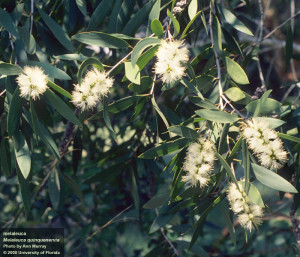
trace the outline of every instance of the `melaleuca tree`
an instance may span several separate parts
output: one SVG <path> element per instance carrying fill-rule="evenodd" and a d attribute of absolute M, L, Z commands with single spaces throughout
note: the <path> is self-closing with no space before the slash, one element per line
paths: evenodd
<path fill-rule="evenodd" d="M 279 14 L 277 27 L 266 23 L 275 22 L 267 11 L 276 10 L 276 3 L 241 1 L 154 0 L 146 1 L 119 0 L 43 1 L 26 0 L 18 2 L 2 2 L 0 11 L 1 39 L 0 85 L 1 89 L 1 148 L 2 228 L 24 226 L 64 227 L 66 231 L 66 256 L 215 256 L 268 256 L 278 249 L 278 256 L 294 256 L 300 243 L 300 234 L 297 216 L 299 181 L 299 87 L 296 63 L 299 47 L 294 40 L 299 34 L 296 9 L 300 7 L 292 0 L 289 14 Z M 279 31 L 285 35 L 285 41 L 276 37 Z M 292 75 L 292 80 L 287 77 L 289 71 Z M 286 72 L 279 71 L 277 65 Z"/>

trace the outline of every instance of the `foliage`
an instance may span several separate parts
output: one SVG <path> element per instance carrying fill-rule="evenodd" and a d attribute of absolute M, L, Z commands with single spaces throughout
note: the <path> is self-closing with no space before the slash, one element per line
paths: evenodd
<path fill-rule="evenodd" d="M 299 34 L 296 18 L 299 12 L 273 31 L 265 26 L 262 2 L 249 1 L 151 0 L 66 0 L 60 1 L 27 0 L 23 1 L 1 1 L 0 12 L 1 38 L 0 56 L 1 186 L 1 227 L 65 227 L 65 256 L 295 256 L 298 252 L 300 237 L 296 212 L 299 204 L 300 175 L 299 150 L 299 83 L 294 60 L 300 59 L 292 45 Z M 280 57 L 283 51 L 278 49 L 277 31 L 285 35 L 285 59 Z M 27 66 L 43 71 L 47 76 L 33 75 Z M 267 12 L 267 8 L 277 11 L 275 2 L 265 8 L 266 19 L 271 19 Z M 90 78 L 100 75 L 103 79 L 96 82 Z M 290 70 L 294 80 L 286 76 Z M 229 188 L 235 188 L 233 198 Z M 233 202 L 242 202 L 237 208 Z M 80 104 L 80 99 L 90 104 Z M 42 82 L 44 90 L 38 90 Z"/>

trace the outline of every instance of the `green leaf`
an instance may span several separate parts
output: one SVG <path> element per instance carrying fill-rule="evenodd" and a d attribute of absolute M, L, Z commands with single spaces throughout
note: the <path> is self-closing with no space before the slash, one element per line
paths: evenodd
<path fill-rule="evenodd" d="M 298 192 L 294 186 L 280 176 L 274 172 L 261 166 L 251 163 L 252 168 L 256 178 L 259 181 L 266 186 L 267 186 L 276 190 L 293 193 L 298 193 Z"/>
<path fill-rule="evenodd" d="M 278 133 L 278 136 L 284 139 L 298 143 L 300 143 L 300 138 L 289 135 L 288 134 Z"/>
<path fill-rule="evenodd" d="M 36 122 L 38 118 L 37 119 L 37 115 L 34 107 L 34 103 L 32 99 L 30 97 L 30 107 L 31 119 L 31 123 L 34 134 L 34 139 L 35 137 L 36 141 L 40 140 L 38 138 L 37 130 L 37 126 Z M 26 109 L 25 112 L 27 111 Z"/>
<path fill-rule="evenodd" d="M 103 102 L 103 114 L 105 123 L 107 127 L 108 128 L 111 135 L 115 140 L 116 136 L 116 135 L 112 127 L 110 119 L 108 105 L 107 101 L 107 97 L 104 97 Z"/>
<path fill-rule="evenodd" d="M 59 206 L 60 201 L 61 185 L 59 177 L 58 172 L 55 168 L 51 173 L 51 174 L 48 181 L 48 185 L 50 200 L 53 207 L 57 210 Z"/>
<path fill-rule="evenodd" d="M 81 123 L 80 122 L 76 116 L 66 103 L 59 97 L 49 89 L 47 89 L 45 93 L 45 95 L 55 109 L 65 118 L 74 124 L 80 126 L 78 127 L 82 127 Z"/>
<path fill-rule="evenodd" d="M 14 92 L 11 102 L 9 106 L 7 125 L 8 129 L 8 135 L 11 136 L 17 131 L 19 130 L 20 120 L 22 110 L 21 106 L 21 102 L 20 93 L 19 87 L 17 87 Z"/>
<path fill-rule="evenodd" d="M 86 68 L 91 65 L 101 71 L 105 70 L 103 65 L 98 59 L 93 57 L 90 57 L 88 58 L 82 62 L 79 68 L 78 73 L 77 75 L 79 84 L 81 84 L 82 78 L 83 78 L 83 74 Z"/>
<path fill-rule="evenodd" d="M 245 98 L 246 96 L 242 90 L 241 90 L 237 87 L 232 87 L 230 88 L 224 92 L 229 99 L 235 102 L 241 100 Z"/>
<path fill-rule="evenodd" d="M 12 64 L 1 62 L 0 63 L 0 75 L 5 75 L 9 76 L 14 75 L 18 75 L 24 72 L 23 71 L 19 66 L 17 66 Z"/>
<path fill-rule="evenodd" d="M 192 0 L 189 5 L 188 8 L 188 14 L 191 21 L 195 16 L 197 12 L 198 4 L 198 0 Z"/>
<path fill-rule="evenodd" d="M 19 27 L 18 29 L 20 37 L 24 45 L 25 50 L 28 54 L 33 55 L 35 53 L 36 49 L 36 42 L 34 38 L 30 33 L 29 30 L 29 26 L 23 26 L 24 27 Z M 29 23 L 27 24 L 29 25 Z"/>
<path fill-rule="evenodd" d="M 139 42 L 137 44 L 134 48 L 132 53 L 131 56 L 131 60 L 133 67 L 136 64 L 139 57 L 143 50 L 145 50 L 147 47 L 157 45 L 161 43 L 161 40 L 156 38 L 147 38 L 143 39 Z"/>
<path fill-rule="evenodd" d="M 169 198 L 169 192 L 165 193 L 157 195 L 156 195 L 153 197 L 143 205 L 143 208 L 146 209 L 154 209 L 159 207 L 165 203 Z"/>
<path fill-rule="evenodd" d="M 167 8 L 167 14 L 170 18 L 174 28 L 174 32 L 173 37 L 175 38 L 180 32 L 180 25 L 176 18 L 173 16 L 172 12 L 170 12 Z"/>
<path fill-rule="evenodd" d="M 14 147 L 16 159 L 21 172 L 25 180 L 27 178 L 30 172 L 31 168 L 31 161 L 30 152 L 26 141 L 22 133 L 18 130 L 14 133 L 13 137 Z"/>
<path fill-rule="evenodd" d="M 222 48 L 222 32 L 220 23 L 216 15 L 215 17 L 214 15 L 213 20 L 213 32 L 214 44 L 213 46 L 216 52 L 221 56 L 223 55 Z"/>
<path fill-rule="evenodd" d="M 38 120 L 36 120 L 37 132 L 40 138 L 54 155 L 55 155 L 57 159 L 60 159 L 60 156 L 58 148 L 55 142 L 47 128 Z"/>
<path fill-rule="evenodd" d="M 248 192 L 249 187 L 250 169 L 250 154 L 246 143 L 244 139 L 242 142 L 242 157 L 243 155 L 242 163 L 244 171 L 244 178 L 245 182 L 243 188 L 244 186 L 245 191 Z"/>
<path fill-rule="evenodd" d="M 64 55 L 60 55 L 54 56 L 54 58 L 62 60 L 75 61 L 83 61 L 88 58 L 88 57 L 82 54 L 62 54 Z"/>
<path fill-rule="evenodd" d="M 17 164 L 16 170 L 19 184 L 20 188 L 21 196 L 23 204 L 27 218 L 30 214 L 31 204 L 31 196 L 30 187 L 30 183 L 29 179 L 24 179 L 23 175 L 22 174 L 18 165 Z"/>
<path fill-rule="evenodd" d="M 239 64 L 234 61 L 231 59 L 227 57 L 225 57 L 226 61 L 226 65 L 227 71 L 231 78 L 237 83 L 243 85 L 249 84 L 249 82 L 248 78 L 246 74 Z"/>
<path fill-rule="evenodd" d="M 142 54 L 138 59 L 136 63 L 139 67 L 141 71 L 142 70 L 154 56 L 158 48 L 158 45 L 154 46 L 149 49 Z"/>
<path fill-rule="evenodd" d="M 120 99 L 109 105 L 109 111 L 113 113 L 119 113 L 121 111 L 125 110 L 131 106 L 136 103 L 137 100 L 143 97 L 148 96 L 146 95 L 134 95 L 136 96 L 131 96 Z"/>
<path fill-rule="evenodd" d="M 17 38 L 19 38 L 19 34 L 16 28 L 16 26 L 13 21 L 11 17 L 6 11 L 1 8 L 0 9 L 0 25 L 4 27 L 8 32 Z"/>
<path fill-rule="evenodd" d="M 108 27 L 108 33 L 113 33 L 117 31 L 116 28 L 117 23 L 118 19 L 118 15 L 120 11 L 121 6 L 123 2 L 123 0 L 117 0 L 113 1 L 115 2 L 112 10 L 110 16 Z"/>
<path fill-rule="evenodd" d="M 202 109 L 204 110 L 199 110 L 195 111 L 196 114 L 206 119 L 214 122 L 225 123 L 233 123 L 239 120 L 239 118 L 235 115 L 219 110 L 212 109 L 208 110 L 209 109 Z"/>
<path fill-rule="evenodd" d="M 207 99 L 202 99 L 199 97 L 193 96 L 188 98 L 190 99 L 189 100 L 194 104 L 205 109 L 213 109 L 218 110 L 217 106 L 209 100 Z"/>
<path fill-rule="evenodd" d="M 239 139 L 234 146 L 228 158 L 228 162 L 231 162 L 235 154 L 236 154 L 240 147 L 243 141 L 243 137 L 240 137 Z"/>
<path fill-rule="evenodd" d="M 236 178 L 229 165 L 220 154 L 216 151 L 215 152 L 217 158 L 220 162 L 223 168 L 225 169 L 229 176 L 236 185 L 238 185 L 237 182 Z"/>
<path fill-rule="evenodd" d="M 253 116 L 261 115 L 265 114 L 270 113 L 280 108 L 281 106 L 280 102 L 277 101 L 273 99 L 267 98 L 262 105 L 261 101 L 263 99 L 260 99 L 253 101 L 246 106 L 246 109 L 248 112 L 255 113 L 257 114 Z"/>
<path fill-rule="evenodd" d="M 149 12 L 151 11 L 152 7 L 156 1 L 157 0 L 150 0 L 134 15 L 126 25 L 122 32 L 123 34 L 130 35 L 130 36 L 134 34 L 140 26 L 148 16 Z"/>
<path fill-rule="evenodd" d="M 228 146 L 227 142 L 228 138 L 228 133 L 230 126 L 230 125 L 231 124 L 228 123 L 224 124 L 221 128 L 220 126 L 221 132 L 220 138 L 219 140 L 218 151 L 221 155 L 227 152 L 228 150 Z"/>
<path fill-rule="evenodd" d="M 157 0 L 153 6 L 151 10 L 149 15 L 147 29 L 146 33 L 146 37 L 150 36 L 151 32 L 152 31 L 154 33 L 155 33 L 152 29 L 152 22 L 152 21 L 156 19 L 157 20 L 159 20 L 160 14 L 161 0 Z M 151 30 L 149 29 L 151 25 L 151 29 Z"/>
<path fill-rule="evenodd" d="M 260 121 L 258 120 L 262 120 L 266 122 L 267 122 L 269 128 L 274 129 L 279 127 L 285 124 L 286 122 L 282 120 L 268 117 L 255 117 L 255 120 Z"/>
<path fill-rule="evenodd" d="M 65 31 L 63 30 L 61 26 L 57 24 L 55 20 L 48 16 L 42 9 L 38 8 L 38 10 L 42 18 L 53 34 L 62 45 L 67 49 L 72 52 L 76 51 L 75 50 L 74 46 L 73 46 L 71 41 L 69 37 Z"/>
<path fill-rule="evenodd" d="M 79 186 L 76 181 L 75 181 L 68 175 L 64 172 L 60 172 L 59 174 L 60 176 L 64 181 L 70 188 L 70 189 L 74 191 L 75 195 L 80 199 L 82 204 L 84 203 L 84 197 L 82 192 Z"/>
<path fill-rule="evenodd" d="M 1 162 L 2 170 L 7 178 L 9 176 L 11 175 L 11 157 L 9 145 L 8 140 L 7 138 L 2 138 L 0 144 L 1 144 L 0 151 L 1 151 L 0 158 Z"/>
<path fill-rule="evenodd" d="M 114 113 L 116 113 L 115 114 L 127 109 L 128 108 L 136 103 L 138 99 L 139 99 L 149 95 L 146 94 L 144 95 L 139 95 L 129 96 L 118 100 L 113 103 L 111 103 L 108 107 L 109 112 Z M 87 119 L 90 120 L 95 120 L 103 117 L 103 110 L 100 110 L 100 111 L 89 118 Z"/>
<path fill-rule="evenodd" d="M 252 183 L 251 184 L 250 182 L 249 187 L 247 194 L 251 201 L 256 204 L 262 207 L 263 209 L 265 206 L 264 204 L 260 193 L 256 186 Z M 242 181 L 239 181 L 242 183 L 243 187 L 245 183 Z"/>
<path fill-rule="evenodd" d="M 101 24 L 105 18 L 110 12 L 113 2 L 112 0 L 102 0 L 97 7 L 93 13 L 90 20 L 87 30 L 89 30 L 98 29 Z"/>
<path fill-rule="evenodd" d="M 27 63 L 31 66 L 37 66 L 43 69 L 45 73 L 46 74 L 47 74 L 52 78 L 54 78 L 62 80 L 71 80 L 70 76 L 66 73 L 60 69 L 57 68 L 51 65 L 51 64 L 34 61 L 30 61 Z"/>
<path fill-rule="evenodd" d="M 174 141 L 166 142 L 168 143 L 163 143 L 160 145 L 155 147 L 148 150 L 142 154 L 138 156 L 138 158 L 149 159 L 154 159 L 152 158 L 163 156 L 171 153 L 181 149 L 182 148 L 186 146 L 190 143 L 190 139 L 185 138 L 181 138 Z"/>
<path fill-rule="evenodd" d="M 84 16 L 87 16 L 87 10 L 86 1 L 84 0 L 76 0 L 76 3 L 79 9 Z"/>
<path fill-rule="evenodd" d="M 155 232 L 166 225 L 174 216 L 176 214 L 172 213 L 159 213 L 158 215 L 153 222 L 150 228 L 149 234 L 151 234 Z"/>
<path fill-rule="evenodd" d="M 231 12 L 221 5 L 218 5 L 219 8 L 227 23 L 228 23 L 234 28 L 237 30 L 242 32 L 251 36 L 254 36 L 252 32 L 246 27 L 244 23 L 243 23 Z"/>
<path fill-rule="evenodd" d="M 59 86 L 53 82 L 49 80 L 48 80 L 47 84 L 54 90 L 57 92 L 70 99 L 72 99 L 72 95 L 64 89 Z"/>
<path fill-rule="evenodd" d="M 129 44 L 125 41 L 124 40 L 114 36 L 105 33 L 99 32 L 84 32 L 76 34 L 71 38 L 74 39 L 85 44 L 92 45 L 94 45 L 102 47 L 115 48 L 113 49 L 128 48 Z"/>
<path fill-rule="evenodd" d="M 197 139 L 201 136 L 196 131 L 188 127 L 182 126 L 171 126 L 167 129 L 171 132 L 181 136 L 185 138 Z"/>
<path fill-rule="evenodd" d="M 139 197 L 138 188 L 136 180 L 136 175 L 133 169 L 131 169 L 131 173 L 130 175 L 131 179 L 130 183 L 131 181 L 131 191 L 130 189 L 133 198 L 135 207 L 138 212 L 138 216 L 139 214 L 140 201 Z"/>
<path fill-rule="evenodd" d="M 187 25 L 184 30 L 180 38 L 183 39 L 186 37 L 187 33 L 187 32 L 191 26 L 195 21 L 198 16 L 199 15 L 203 12 L 202 10 L 200 11 L 194 15 L 194 16 L 191 20 Z"/>
<path fill-rule="evenodd" d="M 221 195 L 213 201 L 213 202 L 206 210 L 202 212 L 201 216 L 198 220 L 194 226 L 195 228 L 195 230 L 192 237 L 189 247 L 190 250 L 195 243 L 200 234 L 205 221 L 207 216 L 209 212 L 225 198 L 226 194 L 227 193 L 224 193 Z"/>
<path fill-rule="evenodd" d="M 202 98 L 203 97 L 201 93 L 200 93 L 198 89 L 195 85 L 195 83 L 190 82 L 188 79 L 184 78 L 183 77 L 180 81 L 181 85 L 182 84 L 192 92 Z"/>
<path fill-rule="evenodd" d="M 141 77 L 140 85 L 136 84 L 133 83 L 129 84 L 128 89 L 133 92 L 137 93 L 141 93 L 150 88 L 151 88 L 151 87 L 153 83 L 153 79 L 151 77 L 145 76 L 146 77 Z"/>
<path fill-rule="evenodd" d="M 227 202 L 226 206 L 223 201 L 220 205 L 222 216 L 225 222 L 227 227 L 230 234 L 231 239 L 235 247 L 236 245 L 236 236 L 235 229 L 233 225 L 232 221 L 230 217 L 230 210 Z"/>
<path fill-rule="evenodd" d="M 125 62 L 125 74 L 128 80 L 135 84 L 140 85 L 140 73 L 139 66 L 137 64 L 133 65 L 132 64 L 131 62 Z"/>
<path fill-rule="evenodd" d="M 153 21 L 152 19 L 151 25 L 151 29 L 154 34 L 159 38 L 161 38 L 163 36 L 164 32 L 163 27 L 161 23 L 158 19 L 154 19 Z"/>
<path fill-rule="evenodd" d="M 160 109 L 155 100 L 155 99 L 154 95 L 152 98 L 151 96 L 151 101 L 154 108 L 159 115 L 163 121 L 167 129 L 169 128 L 169 125 L 167 120 L 165 116 Z"/>

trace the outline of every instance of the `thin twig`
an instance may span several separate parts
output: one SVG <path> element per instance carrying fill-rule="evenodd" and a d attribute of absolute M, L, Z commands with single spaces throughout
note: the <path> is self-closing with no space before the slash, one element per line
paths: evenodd
<path fill-rule="evenodd" d="M 6 89 L 5 89 L 0 93 L 0 98 L 5 92 L 6 94 Z"/>
<path fill-rule="evenodd" d="M 132 53 L 134 51 L 129 52 L 125 57 L 124 57 L 116 64 L 107 72 L 107 76 L 108 75 L 117 67 L 118 67 L 118 65 L 125 61 Z"/>
<path fill-rule="evenodd" d="M 167 242 L 173 250 L 173 251 L 175 255 L 176 256 L 180 256 L 179 252 L 178 251 L 173 244 L 166 235 L 164 229 L 162 228 L 160 228 L 160 230 L 163 236 Z M 155 211 L 158 216 L 159 212 L 157 208 L 155 208 Z"/>
<path fill-rule="evenodd" d="M 281 24 L 275 28 L 273 30 L 263 37 L 263 40 L 267 39 L 269 37 L 273 34 L 279 29 L 282 27 L 288 22 L 293 19 L 300 14 L 300 11 L 298 11 L 298 12 L 289 18 Z"/>
<path fill-rule="evenodd" d="M 259 7 L 260 13 L 260 19 L 259 34 L 256 45 L 259 47 L 257 48 L 259 48 L 263 39 L 264 21 L 264 12 L 262 2 L 262 0 L 258 0 Z M 264 93 L 266 90 L 266 86 L 264 77 L 261 66 L 260 61 L 259 55 L 258 53 L 257 60 L 257 65 L 258 67 L 259 75 L 261 82 L 261 88 Z"/>
<path fill-rule="evenodd" d="M 93 233 L 83 241 L 76 247 L 67 254 L 66 257 L 72 256 L 70 255 L 77 250 L 84 244 L 89 240 L 99 233 L 100 232 L 105 228 L 112 224 L 117 218 L 133 206 L 131 205 L 130 205 L 115 216 L 105 224 L 99 228 Z"/>
<path fill-rule="evenodd" d="M 33 20 L 34 6 L 34 0 L 31 0 L 31 6 L 30 21 L 30 34 L 32 34 L 33 24 Z"/>
<path fill-rule="evenodd" d="M 224 94 L 221 96 L 224 100 L 233 110 L 235 112 L 241 117 L 245 119 L 247 117 L 245 116 L 236 109 L 226 97 Z"/>
<path fill-rule="evenodd" d="M 13 39 L 11 33 L 9 33 L 9 39 L 11 46 L 13 52 L 15 48 L 14 49 Z M 17 57 L 15 54 L 15 64 L 17 64 L 18 60 L 17 62 Z"/>
<path fill-rule="evenodd" d="M 221 109 L 223 110 L 224 108 L 222 97 L 223 93 L 221 78 L 221 70 L 219 58 L 218 54 L 214 47 L 213 29 L 212 19 L 212 15 L 213 9 L 212 2 L 210 2 L 210 14 L 209 19 L 210 29 L 210 33 L 211 41 L 214 52 L 217 69 L 218 82 L 219 94 L 219 104 Z"/>

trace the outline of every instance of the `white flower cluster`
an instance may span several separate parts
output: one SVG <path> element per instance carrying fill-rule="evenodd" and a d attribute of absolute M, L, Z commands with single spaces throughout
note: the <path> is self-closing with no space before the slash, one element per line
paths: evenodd
<path fill-rule="evenodd" d="M 16 79 L 18 86 L 19 84 L 20 92 L 20 96 L 25 98 L 30 97 L 34 100 L 39 99 L 40 95 L 44 93 L 47 89 L 48 87 L 47 82 L 48 78 L 47 76 L 42 69 L 36 66 L 34 67 L 25 66 L 23 72 L 25 73 L 20 74 Z"/>
<path fill-rule="evenodd" d="M 168 41 L 164 40 L 159 47 L 157 53 L 156 52 L 157 60 L 155 67 L 155 73 L 162 79 L 163 83 L 169 84 L 178 80 L 182 78 L 186 69 L 184 65 L 189 59 L 188 52 L 188 48 L 182 45 L 182 41 Z"/>
<path fill-rule="evenodd" d="M 262 223 L 263 212 L 262 208 L 258 205 L 252 202 L 244 191 L 243 188 L 242 183 L 238 182 L 239 187 L 239 189 L 235 183 L 231 183 L 228 190 L 228 193 L 227 197 L 229 201 L 232 210 L 237 216 L 238 214 L 238 221 L 243 228 L 248 229 L 251 233 L 252 227 L 256 227 Z"/>
<path fill-rule="evenodd" d="M 258 158 L 262 165 L 267 168 L 273 169 L 277 169 L 281 168 L 283 164 L 287 161 L 287 153 L 283 147 L 283 142 L 279 139 L 277 134 L 274 130 L 269 128 L 268 123 L 263 117 L 258 117 L 246 122 L 248 123 L 243 125 L 243 135 L 247 142 L 250 148 Z"/>
<path fill-rule="evenodd" d="M 105 71 L 100 71 L 96 69 L 88 71 L 81 84 L 75 85 L 75 89 L 72 94 L 73 102 L 75 106 L 79 108 L 82 111 L 90 109 L 94 107 L 101 101 L 101 97 L 106 96 L 113 84 L 114 80 L 106 75 Z"/>
<path fill-rule="evenodd" d="M 204 139 L 200 139 L 199 141 L 191 144 L 188 148 L 185 161 L 183 166 L 183 170 L 186 171 L 186 175 L 181 179 L 189 185 L 194 186 L 200 185 L 201 188 L 208 184 L 210 177 L 210 173 L 213 168 L 213 163 L 215 159 L 215 152 L 214 154 L 215 147 L 213 143 L 208 140 Z"/>

